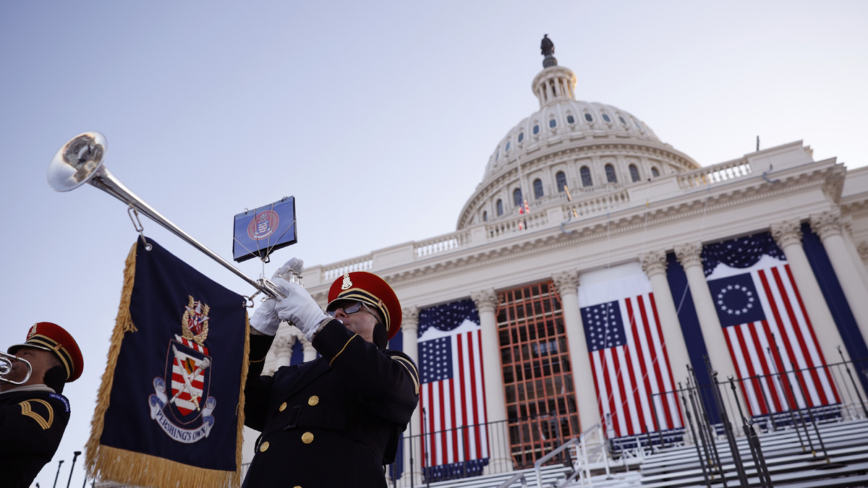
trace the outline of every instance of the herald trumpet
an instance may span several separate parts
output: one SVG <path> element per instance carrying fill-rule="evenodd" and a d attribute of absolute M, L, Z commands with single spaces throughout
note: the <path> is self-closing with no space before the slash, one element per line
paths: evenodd
<path fill-rule="evenodd" d="M 26 360 L 17 356 L 0 351 L 0 381 L 7 383 L 18 385 L 22 385 L 28 381 L 32 374 L 32 365 Z M 20 381 L 15 381 L 5 378 L 12 370 L 13 366 L 13 362 L 17 362 L 16 361 L 24 364 L 27 368 L 27 372 L 25 378 Z"/>
<path fill-rule="evenodd" d="M 81 134 L 68 141 L 55 155 L 49 166 L 47 177 L 49 185 L 55 190 L 61 192 L 71 191 L 87 183 L 111 195 L 152 220 L 208 256 L 261 292 L 271 298 L 280 299 L 285 297 L 274 284 L 263 278 L 256 280 L 251 279 L 227 261 L 185 232 L 140 198 L 115 177 L 104 165 L 104 159 L 107 148 L 107 141 L 104 135 L 95 131 Z"/>

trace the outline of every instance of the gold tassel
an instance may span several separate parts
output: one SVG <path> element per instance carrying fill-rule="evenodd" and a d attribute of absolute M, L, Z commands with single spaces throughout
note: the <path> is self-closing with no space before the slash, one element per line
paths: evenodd
<path fill-rule="evenodd" d="M 126 332 L 136 332 L 136 328 L 132 321 L 129 310 L 135 277 L 137 241 L 132 247 L 125 261 L 124 281 L 118 313 L 109 348 L 106 369 L 101 379 L 101 383 L 97 397 L 97 404 L 92 421 L 91 435 L 86 445 L 86 465 L 88 473 L 93 473 L 97 460 L 98 452 L 100 447 L 99 443 L 104 427 L 105 414 L 109 406 L 115 371 L 123 338 Z"/>
<path fill-rule="evenodd" d="M 107 446 L 99 444 L 104 428 L 105 415 L 109 406 L 114 377 L 122 342 L 127 332 L 134 333 L 138 330 L 133 323 L 129 310 L 135 278 L 137 242 L 129 252 L 125 264 L 123 290 L 109 349 L 106 369 L 102 377 L 97 397 L 97 404 L 92 421 L 91 435 L 87 441 L 85 463 L 88 476 L 140 486 L 149 486 L 165 488 L 172 487 L 208 488 L 218 486 L 226 486 L 235 488 L 240 487 L 244 421 L 244 386 L 248 370 L 247 358 L 249 354 L 249 320 L 246 316 L 244 355 L 241 373 L 241 389 L 239 398 L 236 449 L 236 471 L 227 471 L 196 468 L 184 464 L 158 457 Z"/>
<path fill-rule="evenodd" d="M 98 457 L 90 470 L 98 479 L 118 481 L 122 483 L 136 486 L 149 487 L 208 488 L 229 486 L 236 487 L 240 484 L 240 471 L 226 471 L 202 469 L 155 456 L 148 455 L 103 445 L 99 447 Z"/>

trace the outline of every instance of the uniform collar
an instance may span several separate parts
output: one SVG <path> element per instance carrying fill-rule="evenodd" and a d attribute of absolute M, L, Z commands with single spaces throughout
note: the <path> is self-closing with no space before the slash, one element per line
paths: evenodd
<path fill-rule="evenodd" d="M 16 392 L 37 391 L 43 391 L 51 393 L 56 393 L 56 390 L 47 386 L 43 384 L 36 384 L 34 385 L 27 385 L 21 386 L 14 388 L 1 392 L 0 391 L 0 395 L 5 394 Z"/>

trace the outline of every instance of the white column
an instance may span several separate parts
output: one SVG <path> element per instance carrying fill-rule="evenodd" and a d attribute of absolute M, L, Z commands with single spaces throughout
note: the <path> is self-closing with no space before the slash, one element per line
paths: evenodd
<path fill-rule="evenodd" d="M 477 308 L 480 317 L 481 331 L 481 343 L 483 355 L 483 370 L 485 385 L 485 395 L 487 407 L 486 413 L 488 422 L 501 422 L 488 428 L 492 456 L 487 471 L 498 473 L 513 470 L 508 434 L 507 421 L 499 339 L 495 314 L 498 303 L 497 293 L 492 289 L 486 289 L 473 294 L 472 298 Z"/>
<path fill-rule="evenodd" d="M 292 347 L 296 339 L 290 335 L 281 335 L 276 338 L 272 347 L 275 349 L 277 361 L 277 368 L 288 366 L 290 365 L 292 352 Z"/>
<path fill-rule="evenodd" d="M 583 431 L 601 422 L 597 400 L 598 394 L 588 394 L 596 391 L 577 294 L 578 290 L 578 277 L 576 271 L 560 273 L 552 278 L 561 300 L 572 369 L 572 373 L 574 385 L 574 393 L 578 407 L 581 429 Z"/>
<path fill-rule="evenodd" d="M 691 243 L 681 246 L 675 246 L 676 257 L 683 267 L 688 281 L 709 359 L 714 369 L 719 372 L 718 379 L 721 383 L 727 381 L 728 376 L 739 377 L 736 373 L 732 359 L 729 354 L 722 328 L 703 270 L 700 256 L 702 248 L 701 243 Z M 704 381 L 703 377 L 699 378 L 700 382 Z M 746 405 L 743 401 L 741 405 Z"/>
<path fill-rule="evenodd" d="M 852 220 L 850 216 L 846 216 L 841 219 L 843 231 L 842 236 L 843 239 L 853 262 L 856 263 L 855 267 L 860 276 L 864 287 L 868 291 L 868 272 L 864 265 L 864 261 L 857 248 L 852 238 Z"/>
<path fill-rule="evenodd" d="M 797 285 L 809 318 L 813 327 L 822 352 L 827 363 L 837 362 L 839 357 L 836 347 L 844 344 L 840 334 L 802 246 L 801 221 L 795 219 L 771 225 L 772 236 L 784 252 Z M 842 287 L 846 288 L 842 280 Z"/>
<path fill-rule="evenodd" d="M 691 365 L 687 347 L 685 342 L 666 274 L 667 262 L 665 250 L 649 252 L 640 256 L 640 260 L 643 270 L 651 282 L 655 302 L 665 343 L 665 348 L 675 381 L 683 381 L 689 374 L 686 365 Z"/>
<path fill-rule="evenodd" d="M 317 352 L 312 343 L 302 338 L 298 340 L 301 340 L 303 347 L 303 362 L 308 362 L 317 359 Z"/>
<path fill-rule="evenodd" d="M 422 481 L 421 444 L 419 435 L 421 434 L 420 409 L 418 405 L 412 416 L 410 423 L 411 429 L 404 432 L 405 439 L 404 446 L 404 467 L 403 474 L 399 481 L 402 487 L 411 485 L 410 479 L 412 478 L 414 486 L 421 486 Z M 419 310 L 416 306 L 402 309 L 403 352 L 412 359 L 418 368 L 418 320 Z M 412 449 L 413 464 L 411 465 L 411 447 Z M 410 438 L 411 432 L 414 437 Z"/>
<path fill-rule="evenodd" d="M 841 217 L 839 211 L 833 211 L 811 216 L 810 223 L 812 228 L 820 237 L 824 246 L 848 303 L 864 339 L 868 341 L 868 296 L 857 267 L 861 263 L 854 262 L 842 236 Z M 826 359 L 831 361 L 831 356 Z"/>

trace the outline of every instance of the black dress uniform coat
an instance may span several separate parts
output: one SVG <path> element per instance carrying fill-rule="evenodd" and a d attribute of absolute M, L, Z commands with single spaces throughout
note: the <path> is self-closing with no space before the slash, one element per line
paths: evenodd
<path fill-rule="evenodd" d="M 47 391 L 22 390 L 16 389 L 0 394 L 0 488 L 28 488 L 43 466 L 51 460 L 59 445 L 70 416 L 69 401 L 61 395 Z"/>
<path fill-rule="evenodd" d="M 380 350 L 346 328 L 336 319 L 326 325 L 313 340 L 313 344 L 322 357 L 310 362 L 278 369 L 273 376 L 261 376 L 262 363 L 273 337 L 251 336 L 250 368 L 245 389 L 246 401 L 245 405 L 246 425 L 262 432 L 256 447 L 256 452 L 243 485 L 249 488 L 272 487 L 308 488 L 327 487 L 386 487 L 383 465 L 393 462 L 401 432 L 405 429 L 418 402 L 419 380 L 415 364 L 399 351 Z"/>

